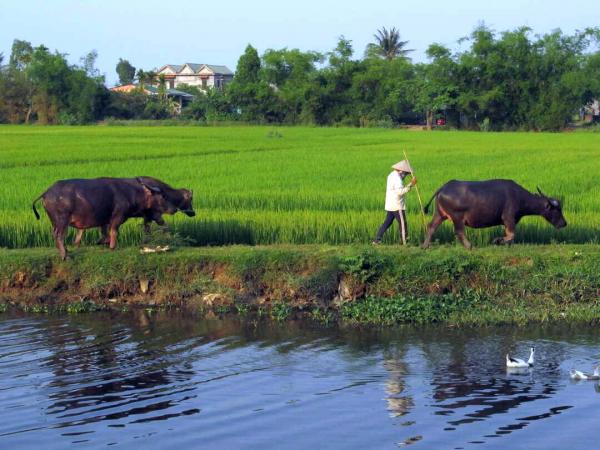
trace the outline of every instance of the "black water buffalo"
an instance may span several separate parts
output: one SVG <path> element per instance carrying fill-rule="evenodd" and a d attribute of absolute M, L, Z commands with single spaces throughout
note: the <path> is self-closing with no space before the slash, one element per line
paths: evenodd
<path fill-rule="evenodd" d="M 178 210 L 193 218 L 195 214 L 192 204 L 193 196 L 192 191 L 185 189 L 174 189 L 167 184 L 154 178 L 145 176 L 134 178 L 107 178 L 62 180 L 55 183 L 32 203 L 32 208 L 38 221 L 40 217 L 34 205 L 40 198 L 52 223 L 54 240 L 63 260 L 67 255 L 64 240 L 68 226 L 78 229 L 74 244 L 78 246 L 85 229 L 100 227 L 103 236 L 99 243 L 109 244 L 110 249 L 116 248 L 119 227 L 130 217 L 144 217 L 144 230 L 149 231 L 151 221 L 165 227 L 162 214 L 175 214 Z"/>
<path fill-rule="evenodd" d="M 432 220 L 428 226 L 426 238 L 422 247 L 429 247 L 433 233 L 444 220 L 449 219 L 453 222 L 456 236 L 466 248 L 471 248 L 471 243 L 466 239 L 464 227 L 481 228 L 499 225 L 505 225 L 505 237 L 493 240 L 498 244 L 513 244 L 516 225 L 523 216 L 534 215 L 540 215 L 557 228 L 565 227 L 567 223 L 563 215 L 560 202 L 543 194 L 538 186 L 539 195 L 531 193 L 512 180 L 505 180 L 497 179 L 484 181 L 465 181 L 451 180 L 441 187 L 433 196 L 424 209 L 426 213 L 433 199 L 436 198 L 436 208 Z"/>

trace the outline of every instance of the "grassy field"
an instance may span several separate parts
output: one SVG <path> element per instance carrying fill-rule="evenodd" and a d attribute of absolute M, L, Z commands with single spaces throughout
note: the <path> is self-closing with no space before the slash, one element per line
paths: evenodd
<path fill-rule="evenodd" d="M 517 229 L 517 242 L 540 243 L 560 242 L 577 243 L 599 242 L 600 232 L 600 138 L 594 133 L 510 133 L 426 132 L 374 129 L 235 127 L 50 127 L 0 126 L 0 247 L 16 248 L 53 245 L 49 221 L 46 216 L 36 222 L 30 203 L 56 180 L 81 177 L 150 175 L 176 186 L 194 189 L 197 217 L 190 219 L 180 214 L 166 218 L 178 233 L 198 245 L 296 243 L 369 243 L 384 217 L 383 207 L 386 177 L 392 164 L 403 158 L 402 149 L 407 151 L 416 172 L 423 201 L 427 202 L 436 189 L 449 179 L 477 180 L 493 178 L 512 178 L 533 192 L 538 184 L 545 193 L 562 199 L 568 227 L 558 232 L 541 218 L 525 218 Z M 413 243 L 422 240 L 421 219 L 416 195 L 413 191 L 408 197 L 410 236 Z M 139 219 L 129 221 L 122 229 L 120 245 L 133 245 L 141 242 L 141 227 Z M 500 229 L 468 230 L 469 237 L 475 245 L 487 245 Z M 444 224 L 434 237 L 442 243 L 454 240 L 451 225 Z M 387 232 L 386 243 L 397 242 L 398 237 L 396 229 Z M 85 235 L 88 243 L 98 238 L 96 232 Z"/>

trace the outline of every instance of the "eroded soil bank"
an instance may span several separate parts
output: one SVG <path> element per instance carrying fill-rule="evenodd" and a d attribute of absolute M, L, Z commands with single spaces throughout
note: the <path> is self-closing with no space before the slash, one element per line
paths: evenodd
<path fill-rule="evenodd" d="M 0 311 L 13 308 L 42 313 L 61 311 L 73 313 L 106 309 L 149 308 L 182 308 L 193 312 L 256 314 L 282 320 L 300 315 L 325 322 L 340 321 L 377 324 L 443 322 L 450 324 L 520 323 L 557 320 L 596 322 L 600 317 L 600 245 L 551 245 L 529 246 L 516 245 L 509 248 L 489 247 L 468 251 L 456 246 L 443 246 L 424 251 L 416 247 L 312 246 L 236 246 L 212 248 L 181 248 L 164 253 L 142 254 L 135 248 L 120 249 L 113 252 L 99 248 L 82 248 L 71 253 L 72 259 L 65 262 L 59 260 L 56 249 L 0 250 Z"/>

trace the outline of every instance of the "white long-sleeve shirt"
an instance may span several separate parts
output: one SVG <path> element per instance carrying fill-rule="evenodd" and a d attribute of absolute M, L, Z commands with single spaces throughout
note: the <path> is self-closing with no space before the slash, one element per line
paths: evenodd
<path fill-rule="evenodd" d="M 409 184 L 406 188 L 403 184 L 402 179 L 397 171 L 392 171 L 387 178 L 387 185 L 385 203 L 385 211 L 397 211 L 406 209 L 405 205 L 404 196 L 413 187 Z"/>

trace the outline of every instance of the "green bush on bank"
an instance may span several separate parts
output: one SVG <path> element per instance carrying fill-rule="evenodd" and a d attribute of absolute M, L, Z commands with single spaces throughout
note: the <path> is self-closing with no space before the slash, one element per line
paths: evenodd
<path fill-rule="evenodd" d="M 452 313 L 476 306 L 472 300 L 459 295 L 446 294 L 435 297 L 429 296 L 420 298 L 416 297 L 405 297 L 383 298 L 368 297 L 363 300 L 345 304 L 340 311 L 342 319 L 355 323 L 366 324 L 389 325 L 400 323 L 415 323 L 419 324 L 448 321 Z"/>

